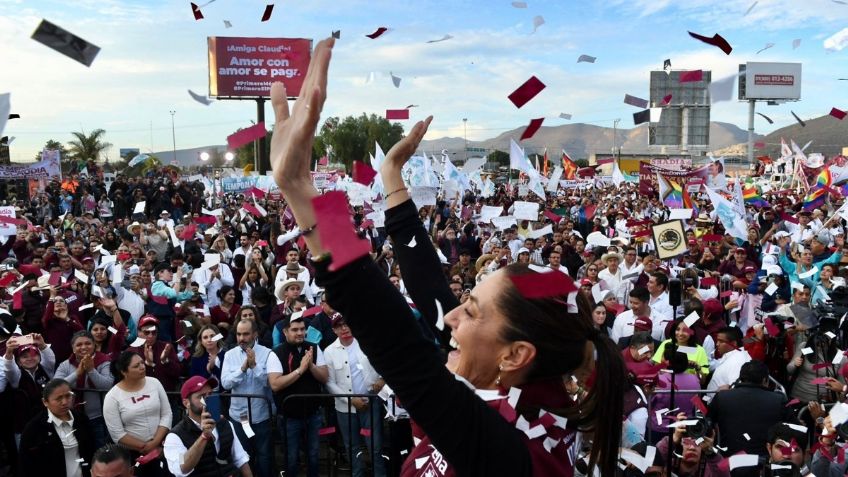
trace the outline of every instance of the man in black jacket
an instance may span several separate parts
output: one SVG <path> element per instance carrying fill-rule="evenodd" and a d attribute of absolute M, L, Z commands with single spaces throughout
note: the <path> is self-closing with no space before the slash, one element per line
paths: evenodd
<path fill-rule="evenodd" d="M 709 414 L 720 430 L 721 445 L 728 448 L 726 455 L 733 455 L 740 451 L 744 451 L 749 454 L 767 455 L 766 446 L 769 428 L 775 424 L 792 420 L 791 410 L 786 408 L 787 400 L 785 395 L 768 390 L 768 367 L 760 361 L 749 361 L 742 366 L 738 384 L 732 389 L 716 393 L 710 405 Z"/>
<path fill-rule="evenodd" d="M 213 377 L 207 379 L 201 376 L 194 376 L 186 381 L 181 388 L 182 402 L 187 411 L 185 416 L 171 431 L 167 436 L 164 443 L 164 452 L 170 472 L 178 477 L 187 475 L 200 476 L 253 477 L 249 465 L 249 456 L 243 449 L 231 423 L 222 416 L 212 416 L 207 412 L 205 400 L 218 385 L 218 381 Z"/>
<path fill-rule="evenodd" d="M 74 395 L 68 383 L 61 379 L 53 379 L 45 385 L 42 395 L 42 401 L 46 409 L 31 420 L 23 430 L 20 446 L 20 459 L 22 472 L 25 477 L 60 476 L 89 476 L 92 456 L 94 452 L 94 437 L 85 413 L 73 411 Z"/>

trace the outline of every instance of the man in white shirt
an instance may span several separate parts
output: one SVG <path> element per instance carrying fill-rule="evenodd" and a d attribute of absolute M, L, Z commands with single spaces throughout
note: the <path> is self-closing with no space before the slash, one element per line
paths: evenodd
<path fill-rule="evenodd" d="M 636 248 L 629 246 L 624 248 L 624 261 L 621 265 L 622 275 L 622 280 L 628 280 L 635 284 L 635 283 L 644 269 L 643 264 L 638 260 Z"/>
<path fill-rule="evenodd" d="M 652 336 L 654 340 L 659 341 L 666 324 L 670 319 L 657 314 L 652 309 L 648 304 L 650 295 L 645 287 L 636 287 L 629 293 L 629 309 L 618 315 L 614 321 L 610 337 L 613 341 L 618 344 L 622 338 L 627 338 L 633 335 L 634 331 L 634 323 L 637 318 L 643 317 L 647 317 L 651 320 L 652 326 Z"/>
<path fill-rule="evenodd" d="M 548 265 L 551 269 L 559 271 L 569 276 L 568 268 L 561 264 L 561 252 L 553 250 L 549 252 L 548 261 Z"/>
<path fill-rule="evenodd" d="M 181 398 L 187 412 L 181 421 L 169 432 L 164 442 L 164 452 L 169 471 L 176 477 L 185 477 L 196 472 L 196 476 L 209 474 L 230 476 L 240 472 L 241 477 L 252 477 L 249 461 L 250 457 L 244 450 L 237 437 L 232 423 L 220 416 L 212 416 L 207 412 L 205 400 L 212 394 L 212 390 L 218 386 L 218 380 L 213 377 L 194 376 L 187 380 L 181 388 Z"/>
<path fill-rule="evenodd" d="M 598 272 L 598 279 L 603 281 L 607 285 L 605 289 L 613 291 L 619 303 L 624 303 L 632 285 L 629 281 L 623 280 L 623 272 L 619 265 L 622 260 L 622 255 L 615 252 L 608 252 L 602 256 L 601 260 L 606 267 Z"/>
<path fill-rule="evenodd" d="M 325 349 L 324 354 L 329 371 L 329 376 L 326 385 L 328 391 L 333 394 L 366 394 L 379 392 L 386 384 L 373 368 L 352 334 L 343 316 L 337 313 L 332 320 L 332 328 L 338 339 Z M 353 475 L 364 475 L 363 440 L 369 452 L 379 452 L 382 447 L 381 401 L 357 396 L 349 399 L 336 397 L 335 404 L 338 425 L 346 447 L 346 454 L 354 456 L 353 467 Z M 384 477 L 386 472 L 384 461 L 380 455 L 372 453 L 371 460 L 374 464 L 374 476 Z M 372 434 L 370 438 L 362 438 L 361 431 L 366 430 Z M 351 455 L 351 441 L 355 443 Z"/>
<path fill-rule="evenodd" d="M 721 391 L 727 389 L 738 380 L 742 365 L 748 362 L 752 359 L 748 352 L 743 348 L 743 338 L 740 329 L 736 327 L 726 327 L 719 331 L 716 336 L 715 351 L 716 358 L 714 372 L 707 386 L 707 391 Z M 705 396 L 712 396 L 711 392 Z M 757 326 L 764 326 L 760 324 Z"/>
<path fill-rule="evenodd" d="M 790 232 L 791 242 L 794 243 L 806 243 L 806 241 L 812 238 L 814 234 L 811 225 L 810 227 L 811 215 L 811 211 L 803 210 L 797 214 L 798 224 L 794 224 L 784 220 L 784 227 Z"/>
<path fill-rule="evenodd" d="M 239 248 L 238 246 L 233 252 L 233 260 L 239 255 L 244 255 L 245 257 L 244 267 L 246 268 L 249 262 L 250 255 L 252 248 L 248 234 L 242 233 L 240 236 Z M 231 263 L 234 263 L 232 260 Z"/>
<path fill-rule="evenodd" d="M 160 229 L 164 229 L 168 227 L 174 228 L 175 224 L 174 220 L 170 217 L 170 213 L 166 210 L 163 210 L 160 214 L 160 219 L 157 220 L 157 227 Z"/>
<path fill-rule="evenodd" d="M 234 286 L 234 279 L 230 267 L 224 263 L 219 263 L 209 268 L 196 268 L 193 272 L 191 279 L 192 282 L 197 282 L 201 288 L 205 288 L 207 305 L 211 308 L 220 304 L 220 299 L 216 293 L 225 285 L 230 286 Z"/>
<path fill-rule="evenodd" d="M 649 305 L 654 312 L 659 315 L 665 317 L 668 322 L 675 317 L 673 315 L 674 311 L 669 302 L 669 295 L 667 290 L 668 282 L 668 276 L 662 273 L 656 272 L 649 276 L 646 287 L 650 295 Z"/>

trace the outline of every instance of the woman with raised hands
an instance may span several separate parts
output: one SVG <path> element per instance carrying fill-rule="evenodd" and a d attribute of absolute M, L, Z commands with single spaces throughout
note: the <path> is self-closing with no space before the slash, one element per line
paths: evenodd
<path fill-rule="evenodd" d="M 404 464 L 401 475 L 508 475 L 512 476 L 573 475 L 575 431 L 592 431 L 593 443 L 589 461 L 605 477 L 615 474 L 620 440 L 626 370 L 617 347 L 593 327 L 587 300 L 567 285 L 541 297 L 516 283 L 551 280 L 524 267 L 511 266 L 493 273 L 472 291 L 470 299 L 449 311 L 443 318 L 460 350 L 452 352 L 455 374 L 447 370 L 437 349 L 421 333 L 406 301 L 366 254 L 348 263 L 332 264 L 334 258 L 319 236 L 344 232 L 338 229 L 321 231 L 312 200 L 318 196 L 309 173 L 315 131 L 326 96 L 327 75 L 333 42 L 332 38 L 318 43 L 291 115 L 283 84 L 273 83 L 270 94 L 276 117 L 270 155 L 275 180 L 284 194 L 311 250 L 319 284 L 326 289 L 327 302 L 344 316 L 362 348 L 425 435 Z M 420 225 L 416 209 L 400 179 L 400 169 L 416 150 L 432 118 L 418 123 L 386 156 L 383 174 L 388 219 Z M 594 374 L 588 398 L 576 404 L 566 393 L 564 382 L 574 374 L 582 379 Z M 416 233 L 414 242 L 396 241 L 396 248 L 410 247 L 417 261 L 439 263 L 435 251 Z M 429 279 L 444 281 L 444 276 L 433 273 Z M 438 320 L 438 312 L 426 312 Z"/>

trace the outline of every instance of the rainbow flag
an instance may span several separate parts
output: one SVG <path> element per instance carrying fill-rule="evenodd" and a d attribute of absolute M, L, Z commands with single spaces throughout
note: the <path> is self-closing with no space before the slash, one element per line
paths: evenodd
<path fill-rule="evenodd" d="M 831 172 L 829 167 L 825 167 L 817 177 L 816 183 L 811 188 L 804 200 L 804 204 L 803 208 L 806 210 L 810 210 L 818 208 L 824 205 L 826 199 L 829 191 L 831 190 L 832 180 Z"/>
<path fill-rule="evenodd" d="M 747 205 L 752 205 L 756 207 L 760 207 L 771 206 L 768 202 L 762 198 L 756 186 L 752 182 L 748 181 L 744 185 L 742 189 L 744 203 Z"/>
<path fill-rule="evenodd" d="M 699 214 L 699 209 L 696 202 L 692 199 L 687 190 L 683 190 L 682 196 L 683 202 L 683 208 L 688 209 L 692 209 L 695 217 Z"/>
<path fill-rule="evenodd" d="M 682 184 L 659 173 L 657 173 L 658 190 L 660 199 L 669 209 L 692 208 L 684 206 L 684 196 L 689 194 L 684 194 L 684 190 Z M 689 200 L 691 206 L 691 197 Z"/>

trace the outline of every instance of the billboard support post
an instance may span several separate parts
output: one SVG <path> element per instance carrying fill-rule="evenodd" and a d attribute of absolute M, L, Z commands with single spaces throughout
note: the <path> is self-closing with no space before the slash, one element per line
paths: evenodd
<path fill-rule="evenodd" d="M 754 122 L 755 108 L 756 100 L 750 99 L 748 102 L 748 126 L 747 149 L 747 160 L 749 166 L 753 164 L 753 160 L 754 154 L 753 155 L 754 145 Z"/>
<path fill-rule="evenodd" d="M 270 160 L 267 153 L 266 134 L 259 138 L 257 142 L 258 147 L 256 148 L 257 154 L 255 157 L 258 164 L 255 164 L 255 170 L 258 170 L 260 175 L 265 175 L 270 169 Z M 265 112 L 264 108 L 265 98 L 256 98 L 257 106 L 257 123 L 264 123 L 265 119 Z"/>

